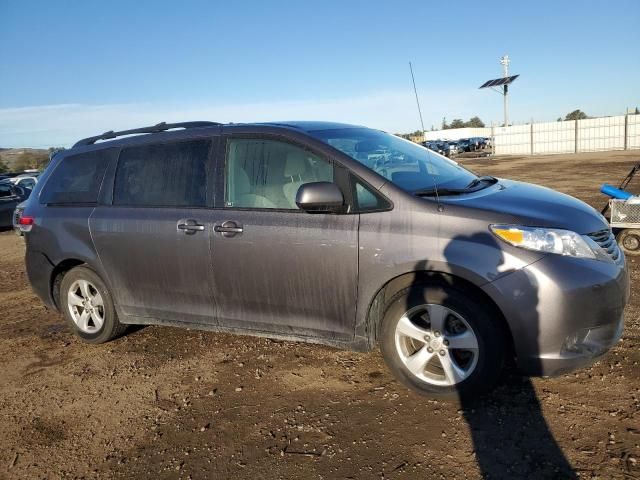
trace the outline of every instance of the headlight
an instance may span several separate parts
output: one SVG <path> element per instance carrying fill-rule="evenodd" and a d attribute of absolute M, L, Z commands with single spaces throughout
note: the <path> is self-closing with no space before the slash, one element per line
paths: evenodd
<path fill-rule="evenodd" d="M 491 231 L 499 238 L 514 246 L 536 251 L 583 258 L 601 258 L 598 245 L 591 245 L 589 240 L 572 231 L 556 229 L 507 225 L 490 225 Z"/>

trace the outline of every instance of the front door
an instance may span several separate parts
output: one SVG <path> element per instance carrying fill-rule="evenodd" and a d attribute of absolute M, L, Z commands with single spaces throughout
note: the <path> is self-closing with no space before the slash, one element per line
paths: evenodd
<path fill-rule="evenodd" d="M 227 139 L 224 175 L 224 208 L 217 209 L 212 240 L 213 289 L 220 323 L 227 326 L 293 335 L 314 336 L 344 340 L 353 339 L 357 288 L 358 230 L 359 215 L 355 214 L 307 214 L 295 205 L 295 196 L 300 184 L 317 181 L 334 181 L 335 169 L 332 162 L 300 146 L 274 139 L 238 137 Z"/>
<path fill-rule="evenodd" d="M 210 237 L 212 233 L 211 194 L 207 188 L 212 162 L 210 157 L 211 140 L 199 139 L 186 141 L 130 147 L 121 152 L 115 174 L 112 205 L 97 207 L 90 219 L 90 229 L 101 261 L 107 273 L 117 303 L 126 315 L 186 322 L 214 323 L 214 301 L 211 294 L 210 261 Z"/>

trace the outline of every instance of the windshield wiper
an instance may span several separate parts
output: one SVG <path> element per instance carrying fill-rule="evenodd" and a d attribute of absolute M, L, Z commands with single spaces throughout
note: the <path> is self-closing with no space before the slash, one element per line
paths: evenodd
<path fill-rule="evenodd" d="M 483 176 L 476 178 L 469 183 L 465 188 L 465 190 L 468 190 L 472 189 L 480 184 L 484 182 L 488 182 L 490 184 L 488 185 L 494 184 L 499 181 L 498 180 L 498 179 L 494 177 L 490 176 Z"/>
<path fill-rule="evenodd" d="M 480 185 L 481 183 L 486 182 L 490 185 L 494 184 L 499 181 L 497 178 L 490 176 L 482 176 L 475 179 L 463 188 L 437 188 L 420 189 L 413 192 L 414 195 L 419 196 L 437 196 L 441 195 L 445 196 L 452 195 L 458 195 L 479 190 L 476 187 Z"/>
<path fill-rule="evenodd" d="M 417 196 L 438 196 L 457 195 L 469 192 L 467 189 L 460 189 L 440 188 L 434 189 L 436 188 L 430 188 L 428 189 L 422 189 L 414 191 L 413 194 Z"/>

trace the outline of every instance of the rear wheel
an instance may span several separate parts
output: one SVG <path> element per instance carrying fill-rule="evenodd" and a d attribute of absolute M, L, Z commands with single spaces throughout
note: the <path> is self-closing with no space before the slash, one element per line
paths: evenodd
<path fill-rule="evenodd" d="M 84 341 L 92 343 L 103 343 L 113 339 L 122 334 L 126 330 L 126 325 L 121 324 L 118 319 L 111 296 L 105 284 L 97 274 L 86 266 L 78 266 L 66 273 L 60 285 L 60 295 L 59 304 L 66 320 L 76 335 Z"/>
<path fill-rule="evenodd" d="M 388 303 L 382 325 L 380 343 L 386 363 L 401 382 L 421 394 L 469 397 L 476 396 L 491 389 L 500 377 L 506 354 L 505 335 L 492 315 L 492 311 L 472 296 L 453 288 L 438 286 L 419 285 L 410 287 L 396 294 Z"/>
<path fill-rule="evenodd" d="M 636 256 L 640 254 L 640 229 L 623 229 L 617 234 L 616 239 L 619 245 L 622 249 L 626 255 Z"/>

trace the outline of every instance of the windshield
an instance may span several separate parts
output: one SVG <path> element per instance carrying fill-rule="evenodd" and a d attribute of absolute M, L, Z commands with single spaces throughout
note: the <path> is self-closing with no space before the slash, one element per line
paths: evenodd
<path fill-rule="evenodd" d="M 451 160 L 424 147 L 385 132 L 364 128 L 345 128 L 309 132 L 311 135 L 338 149 L 357 161 L 386 178 L 399 187 L 410 192 L 433 189 L 435 185 L 449 189 L 464 188 L 478 177 Z"/>

